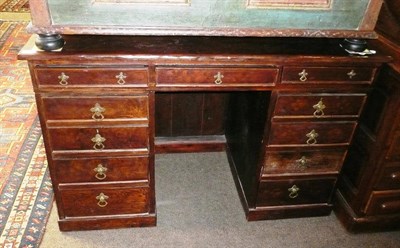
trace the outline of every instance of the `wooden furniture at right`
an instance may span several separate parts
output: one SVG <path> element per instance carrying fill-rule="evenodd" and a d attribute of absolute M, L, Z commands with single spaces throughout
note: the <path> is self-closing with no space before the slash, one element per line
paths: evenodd
<path fill-rule="evenodd" d="M 377 81 L 369 95 L 364 112 L 361 117 L 359 126 L 354 137 L 353 143 L 349 149 L 347 158 L 343 166 L 336 197 L 335 211 L 346 228 L 351 232 L 370 231 L 378 231 L 400 228 L 400 7 L 400 1 L 394 1 L 386 1 L 382 9 L 378 23 L 377 30 L 381 35 L 380 39 L 374 43 L 393 57 L 394 61 L 383 68 Z"/>

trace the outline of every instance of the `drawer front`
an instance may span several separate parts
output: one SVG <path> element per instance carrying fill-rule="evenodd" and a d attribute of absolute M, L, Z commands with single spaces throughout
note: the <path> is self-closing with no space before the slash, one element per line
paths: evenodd
<path fill-rule="evenodd" d="M 375 73 L 376 69 L 371 67 L 285 67 L 283 70 L 282 79 L 282 83 L 367 83 L 371 83 L 374 78 Z"/>
<path fill-rule="evenodd" d="M 269 142 L 270 145 L 303 145 L 308 146 L 334 144 L 349 144 L 356 126 L 356 122 L 299 122 L 283 123 L 273 122 L 270 133 Z"/>
<path fill-rule="evenodd" d="M 400 189 L 400 167 L 387 167 L 385 168 L 384 168 L 376 184 L 375 188 L 378 189 L 382 190 L 395 189 Z"/>
<path fill-rule="evenodd" d="M 136 68 L 76 68 L 64 67 L 66 68 L 38 68 L 34 71 L 37 84 L 41 86 L 73 87 L 78 87 L 82 86 L 87 87 L 146 87 L 148 83 L 148 73 L 147 68 L 144 67 Z"/>
<path fill-rule="evenodd" d="M 279 70 L 275 68 L 173 68 L 164 67 L 156 69 L 156 78 L 157 86 L 177 86 L 188 87 L 205 86 L 209 85 L 222 87 L 227 86 L 231 87 L 233 86 L 237 87 L 256 86 L 270 86 L 276 83 Z"/>
<path fill-rule="evenodd" d="M 281 180 L 274 180 L 261 182 L 257 200 L 257 206 L 273 206 L 288 205 L 309 204 L 326 203 L 330 202 L 336 179 L 332 178 L 327 178 L 323 179 L 315 179 L 309 180 L 305 179 Z"/>
<path fill-rule="evenodd" d="M 57 179 L 59 183 L 68 183 L 91 182 L 129 181 L 138 180 L 148 180 L 149 168 L 149 157 L 130 157 L 128 158 L 118 158 L 96 159 L 85 159 L 63 160 L 53 160 L 53 162 L 56 172 Z"/>
<path fill-rule="evenodd" d="M 278 174 L 283 175 L 295 173 L 307 174 L 312 173 L 338 173 L 343 163 L 346 152 L 338 150 L 321 150 L 317 151 L 293 151 L 271 152 L 267 153 L 264 161 L 263 170 L 263 176 L 266 176 L 270 174 Z"/>
<path fill-rule="evenodd" d="M 390 191 L 378 192 L 380 191 L 373 192 L 369 200 L 366 210 L 366 214 L 368 215 L 391 214 L 396 214 L 400 213 L 400 190 L 396 190 L 398 191 Z"/>
<path fill-rule="evenodd" d="M 149 141 L 148 140 L 148 128 L 135 126 L 136 127 L 112 128 L 48 128 L 49 138 L 53 150 L 87 150 L 98 151 L 114 149 L 133 149 L 148 148 Z"/>
<path fill-rule="evenodd" d="M 105 188 L 87 189 L 76 189 L 60 190 L 60 196 L 64 211 L 65 217 L 93 216 L 102 215 L 133 214 L 142 213 L 147 213 L 149 210 L 149 199 L 150 191 L 148 187 L 134 188 Z"/>
<path fill-rule="evenodd" d="M 279 94 L 276 103 L 274 114 L 274 118 L 281 117 L 313 117 L 317 118 L 342 117 L 357 117 L 359 116 L 366 98 L 366 94 Z"/>
<path fill-rule="evenodd" d="M 47 120 L 87 120 L 118 119 L 148 119 L 149 114 L 148 105 L 148 99 L 147 95 L 141 95 L 139 96 L 104 96 L 100 97 L 80 96 L 52 97 L 42 97 L 43 109 Z"/>

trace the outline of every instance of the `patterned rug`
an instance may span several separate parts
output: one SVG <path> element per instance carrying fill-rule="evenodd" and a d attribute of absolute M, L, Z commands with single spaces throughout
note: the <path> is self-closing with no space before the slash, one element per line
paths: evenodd
<path fill-rule="evenodd" d="M 1 3 L 0 7 L 0 11 L 3 12 L 29 12 L 29 0 L 6 0 L 5 2 Z"/>
<path fill-rule="evenodd" d="M 29 0 L 0 0 L 0 21 L 29 21 L 30 19 L 29 2 Z"/>
<path fill-rule="evenodd" d="M 26 23 L 16 22 L 0 22 L 0 235 L 0 247 L 9 248 L 13 247 L 30 248 L 39 247 L 40 242 L 43 235 L 51 207 L 53 196 L 50 179 L 48 174 L 47 165 L 36 107 L 28 70 L 27 63 L 16 59 L 17 54 L 29 37 L 25 32 Z"/>

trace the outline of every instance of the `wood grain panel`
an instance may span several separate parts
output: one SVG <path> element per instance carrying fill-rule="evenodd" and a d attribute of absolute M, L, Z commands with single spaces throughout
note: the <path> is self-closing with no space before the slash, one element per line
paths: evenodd
<path fill-rule="evenodd" d="M 149 210 L 149 188 L 145 187 L 141 188 L 114 188 L 100 187 L 96 189 L 84 189 L 64 190 L 60 190 L 60 193 L 65 216 L 68 217 L 89 216 L 108 215 L 126 214 L 147 213 Z M 108 196 L 107 202 L 108 204 L 104 207 L 98 206 L 98 199 L 95 198 L 102 193 Z"/>
<path fill-rule="evenodd" d="M 270 181 L 262 182 L 260 184 L 259 192 L 257 202 L 257 206 L 273 206 L 292 205 L 305 204 L 328 203 L 333 192 L 334 187 L 336 180 L 335 178 L 327 178 L 325 179 L 308 179 L 274 180 Z M 293 187 L 295 185 L 299 189 L 297 197 L 290 197 L 290 192 L 288 189 Z"/>
<path fill-rule="evenodd" d="M 146 156 L 142 157 L 135 157 L 107 158 L 93 159 L 87 158 L 83 159 L 63 160 L 54 160 L 53 162 L 56 172 L 57 179 L 59 183 L 97 182 L 123 181 L 136 180 L 148 180 L 149 167 L 149 158 Z M 100 180 L 96 177 L 96 173 L 95 169 L 101 164 L 106 170 L 104 179 Z"/>

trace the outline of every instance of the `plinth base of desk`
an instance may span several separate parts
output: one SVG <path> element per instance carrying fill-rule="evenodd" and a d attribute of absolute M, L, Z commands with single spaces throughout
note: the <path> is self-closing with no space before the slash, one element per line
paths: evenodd
<path fill-rule="evenodd" d="M 60 231 L 90 230 L 104 229 L 117 228 L 144 227 L 148 227 L 155 226 L 157 221 L 156 214 L 146 214 L 148 215 L 133 216 L 125 217 L 127 216 L 115 217 L 85 217 L 61 219 L 58 222 Z"/>
<path fill-rule="evenodd" d="M 279 219 L 291 218 L 312 217 L 325 216 L 330 215 L 332 209 L 332 205 L 328 204 L 317 204 L 312 206 L 308 205 L 300 206 L 299 205 L 287 206 L 260 207 L 254 209 L 250 209 L 246 211 L 246 216 L 248 221 L 268 220 Z"/>
<path fill-rule="evenodd" d="M 396 214 L 385 215 L 363 216 L 359 216 L 354 212 L 340 192 L 341 191 L 337 191 L 335 198 L 335 204 L 334 211 L 336 215 L 346 229 L 348 231 L 354 233 L 367 232 L 386 231 L 391 230 L 400 229 L 400 213 Z"/>

